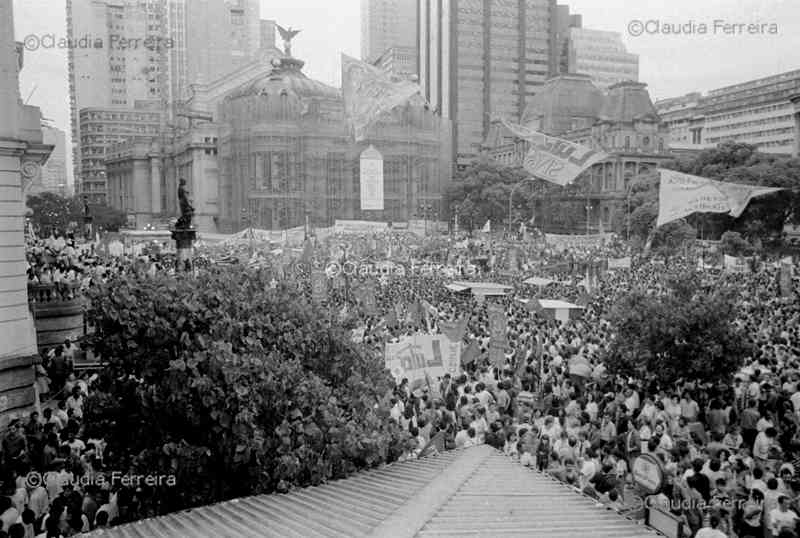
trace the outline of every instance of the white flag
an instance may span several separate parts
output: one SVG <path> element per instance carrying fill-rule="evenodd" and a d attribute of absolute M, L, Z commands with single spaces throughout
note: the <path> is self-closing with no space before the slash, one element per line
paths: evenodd
<path fill-rule="evenodd" d="M 490 233 L 491 231 L 491 229 L 490 220 L 487 220 L 481 231 L 484 233 Z"/>
<path fill-rule="evenodd" d="M 364 139 L 368 127 L 378 119 L 380 115 L 404 103 L 414 95 L 420 92 L 420 87 L 415 83 L 405 80 L 397 82 L 393 80 L 384 72 L 376 67 L 346 55 L 342 53 L 342 92 L 344 103 L 345 113 L 354 131 L 355 140 L 360 141 Z"/>
<path fill-rule="evenodd" d="M 684 217 L 696 212 L 727 213 L 736 218 L 740 216 L 752 198 L 782 190 L 778 188 L 765 187 L 723 182 L 666 169 L 659 169 L 660 176 L 659 195 L 659 211 L 656 227 Z"/>
<path fill-rule="evenodd" d="M 606 153 L 572 142 L 540 133 L 529 128 L 502 120 L 503 124 L 516 136 L 527 140 L 530 144 L 530 148 L 524 160 L 523 166 L 527 172 L 541 179 L 563 186 L 575 180 L 578 175 L 596 163 L 608 157 Z"/>

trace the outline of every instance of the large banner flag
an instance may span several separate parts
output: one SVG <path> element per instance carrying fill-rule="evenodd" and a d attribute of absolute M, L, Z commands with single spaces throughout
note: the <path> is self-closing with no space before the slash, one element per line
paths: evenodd
<path fill-rule="evenodd" d="M 415 94 L 419 93 L 421 87 L 410 81 L 393 81 L 388 74 L 376 67 L 346 55 L 342 53 L 342 91 L 346 115 L 353 129 L 355 140 L 360 142 L 364 139 L 367 128 L 378 119 L 380 115 L 404 103 Z"/>
<path fill-rule="evenodd" d="M 442 335 L 428 335 L 419 334 L 404 338 L 399 343 L 387 343 L 385 349 L 385 364 L 395 378 L 398 383 L 406 377 L 412 385 L 416 381 L 425 381 L 426 375 L 433 379 L 439 378 L 450 372 L 452 378 L 459 374 L 461 366 L 461 343 L 451 341 Z"/>
<path fill-rule="evenodd" d="M 465 316 L 457 321 L 447 322 L 439 322 L 439 328 L 442 333 L 448 337 L 448 339 L 454 342 L 460 342 L 464 335 L 468 321 Z"/>
<path fill-rule="evenodd" d="M 540 133 L 527 127 L 502 120 L 503 124 L 515 135 L 526 140 L 530 143 L 530 148 L 523 162 L 524 169 L 535 177 L 563 186 L 573 182 L 577 176 L 594 164 L 608 157 L 606 153 L 572 142 Z"/>
<path fill-rule="evenodd" d="M 696 212 L 719 213 L 726 213 L 735 218 L 740 216 L 752 198 L 776 192 L 783 189 L 725 182 L 665 169 L 658 169 L 660 174 L 659 197 L 659 211 L 656 226 L 658 227 Z"/>

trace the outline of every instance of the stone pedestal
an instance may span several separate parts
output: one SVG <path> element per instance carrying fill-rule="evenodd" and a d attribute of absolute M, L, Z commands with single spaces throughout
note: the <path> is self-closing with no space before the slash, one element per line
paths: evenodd
<path fill-rule="evenodd" d="M 193 268 L 192 264 L 193 254 L 193 244 L 196 239 L 196 230 L 192 228 L 176 228 L 171 230 L 172 238 L 176 243 L 176 250 L 177 254 L 176 271 L 191 271 Z"/>

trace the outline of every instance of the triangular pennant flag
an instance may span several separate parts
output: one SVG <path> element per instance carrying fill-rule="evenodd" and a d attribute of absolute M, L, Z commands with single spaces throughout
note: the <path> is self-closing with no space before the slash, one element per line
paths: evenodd
<path fill-rule="evenodd" d="M 467 318 L 462 318 L 452 322 L 440 322 L 439 325 L 440 331 L 452 342 L 459 342 L 462 340 L 467 324 Z"/>
<path fill-rule="evenodd" d="M 480 355 L 480 350 L 476 340 L 472 340 L 462 353 L 461 360 L 462 366 L 465 366 L 477 360 Z"/>

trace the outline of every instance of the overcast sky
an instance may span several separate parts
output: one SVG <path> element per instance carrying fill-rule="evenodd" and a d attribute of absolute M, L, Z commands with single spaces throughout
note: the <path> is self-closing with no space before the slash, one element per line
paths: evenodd
<path fill-rule="evenodd" d="M 575 13 L 583 14 L 583 27 L 620 32 L 629 51 L 640 55 L 640 80 L 647 83 L 654 100 L 696 91 L 706 92 L 711 89 L 799 68 L 800 62 L 797 45 L 800 34 L 800 0 L 592 0 L 561 0 Z M 340 76 L 339 54 L 343 52 L 358 58 L 360 47 L 360 0 L 261 0 L 261 17 L 302 30 L 293 42 L 293 55 L 306 61 L 305 74 L 338 87 Z M 25 53 L 25 66 L 21 75 L 20 90 L 23 99 L 30 97 L 29 103 L 41 107 L 45 117 L 53 119 L 58 127 L 69 131 L 67 64 L 65 50 L 38 50 Z M 54 33 L 66 37 L 65 0 L 14 0 L 16 39 L 21 41 L 28 34 Z M 656 26 L 677 31 L 690 29 L 692 34 L 670 35 L 654 32 Z M 643 35 L 633 36 L 639 27 L 634 21 L 639 21 L 646 26 Z M 759 25 L 756 33 L 749 34 L 747 24 Z"/>

